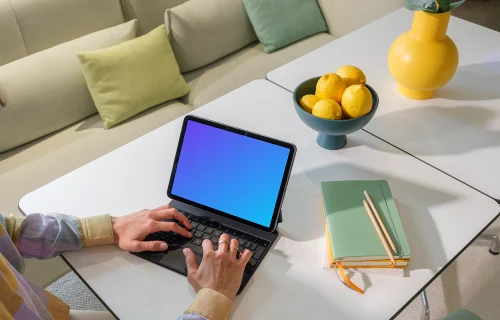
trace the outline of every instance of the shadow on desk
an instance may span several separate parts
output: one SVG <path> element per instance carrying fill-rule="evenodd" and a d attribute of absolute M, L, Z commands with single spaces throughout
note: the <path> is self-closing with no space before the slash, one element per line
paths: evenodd
<path fill-rule="evenodd" d="M 423 155 L 449 155 L 467 153 L 473 150 L 500 146 L 500 131 L 489 129 L 487 124 L 495 118 L 496 111 L 479 106 L 437 106 L 419 106 L 409 109 L 403 109 L 376 117 L 367 125 L 366 130 L 374 135 L 391 143 L 416 156 Z M 500 110 L 500 101 L 498 107 Z"/>
<path fill-rule="evenodd" d="M 399 211 L 411 249 L 411 260 L 408 270 L 429 269 L 436 271 L 445 265 L 447 261 L 441 244 L 442 240 L 435 226 L 434 221 L 429 212 L 428 208 L 452 201 L 457 197 L 444 191 L 425 186 L 382 172 L 371 171 L 348 163 L 343 163 L 319 168 L 302 173 L 293 175 L 290 180 L 283 209 L 283 222 L 280 226 L 280 234 L 285 237 L 297 241 L 307 241 L 324 237 L 324 223 L 320 197 L 320 185 L 321 181 L 346 180 L 387 180 L 397 201 Z"/>
<path fill-rule="evenodd" d="M 486 62 L 458 67 L 457 71 L 451 81 L 444 87 L 436 91 L 434 98 L 439 98 L 466 101 L 491 100 L 500 99 L 500 93 L 499 87 L 500 79 L 500 61 L 496 61 L 492 62 Z"/>

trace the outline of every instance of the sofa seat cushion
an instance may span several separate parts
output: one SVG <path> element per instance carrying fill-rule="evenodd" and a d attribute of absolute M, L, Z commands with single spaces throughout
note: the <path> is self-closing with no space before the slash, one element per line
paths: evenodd
<path fill-rule="evenodd" d="M 20 199 L 26 194 L 129 142 L 193 110 L 193 107 L 176 101 L 171 101 L 150 109 L 111 129 L 106 130 L 98 113 L 78 123 L 43 138 L 31 142 L 27 144 L 0 154 L 0 192 L 2 201 L 0 201 L 0 212 L 7 214 L 15 214 L 19 215 L 17 206 Z"/>
<path fill-rule="evenodd" d="M 186 80 L 191 89 L 189 94 L 180 99 L 197 108 L 253 80 L 266 78 L 267 73 L 303 55 L 336 39 L 332 35 L 325 33 L 320 33 L 293 44 L 273 53 L 269 54 L 264 53 L 261 43 L 255 43 L 200 69 L 184 74 Z"/>

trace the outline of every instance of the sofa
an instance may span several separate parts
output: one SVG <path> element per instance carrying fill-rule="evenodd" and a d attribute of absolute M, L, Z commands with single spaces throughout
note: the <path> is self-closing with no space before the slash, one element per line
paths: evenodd
<path fill-rule="evenodd" d="M 332 41 L 402 6 L 405 0 L 388 0 L 375 3 L 369 0 L 317 0 L 328 28 L 328 32 L 316 34 L 269 54 L 264 53 L 262 46 L 256 38 L 253 42 L 226 54 L 215 61 L 191 71 L 182 74 L 190 88 L 189 94 L 176 100 L 163 103 L 139 114 L 112 129 L 105 129 L 95 106 L 90 102 L 86 107 L 89 111 L 81 114 L 69 115 L 62 122 L 57 119 L 63 112 L 46 114 L 35 105 L 33 110 L 48 123 L 42 134 L 31 136 L 30 141 L 0 153 L 0 213 L 19 215 L 18 202 L 22 196 L 135 139 L 253 80 L 265 78 L 268 72 L 284 64 Z M 186 5 L 186 0 L 0 0 L 0 102 L 2 98 L 2 70 L 7 70 L 6 66 L 28 59 L 32 55 L 94 32 L 137 19 L 137 36 L 142 35 L 165 23 L 165 10 Z M 40 285 L 45 285 L 68 268 L 58 259 L 49 263 L 29 262 L 26 275 Z M 26 79 L 36 78 L 40 81 L 55 81 L 58 70 L 42 74 L 25 70 L 22 76 Z M 72 95 L 67 90 L 44 92 L 57 100 L 59 94 Z M 12 137 L 12 130 L 0 127 L 0 137 Z M 31 126 L 22 125 L 22 133 L 31 133 Z M 10 128 L 18 122 L 16 118 L 9 118 Z M 210 46 L 210 39 L 206 39 L 201 45 Z M 21 113 L 18 118 L 20 124 L 26 115 Z M 2 116 L 2 107 L 0 103 L 0 121 Z M 27 95 L 31 92 L 21 92 Z"/>

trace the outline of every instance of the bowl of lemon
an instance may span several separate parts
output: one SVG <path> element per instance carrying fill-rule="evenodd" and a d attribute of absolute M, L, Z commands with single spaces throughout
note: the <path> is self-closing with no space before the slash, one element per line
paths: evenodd
<path fill-rule="evenodd" d="M 294 90 L 293 97 L 296 112 L 302 121 L 312 129 L 318 132 L 317 141 L 318 145 L 326 149 L 335 150 L 343 148 L 347 142 L 346 136 L 364 127 L 372 118 L 378 106 L 378 95 L 372 87 L 366 84 L 366 76 L 360 69 L 354 66 L 347 65 L 340 68 L 334 73 L 330 73 L 304 81 Z"/>

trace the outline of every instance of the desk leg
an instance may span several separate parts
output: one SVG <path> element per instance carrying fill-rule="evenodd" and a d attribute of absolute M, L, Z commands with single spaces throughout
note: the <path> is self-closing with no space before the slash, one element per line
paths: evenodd
<path fill-rule="evenodd" d="M 430 310 L 426 294 L 426 293 L 425 289 L 421 294 L 421 299 L 423 303 L 423 307 L 424 311 L 423 320 L 430 320 Z"/>
<path fill-rule="evenodd" d="M 498 255 L 500 252 L 500 240 L 498 236 L 494 234 L 483 234 L 479 236 L 478 240 L 492 241 L 491 242 L 489 252 L 494 255 Z"/>

